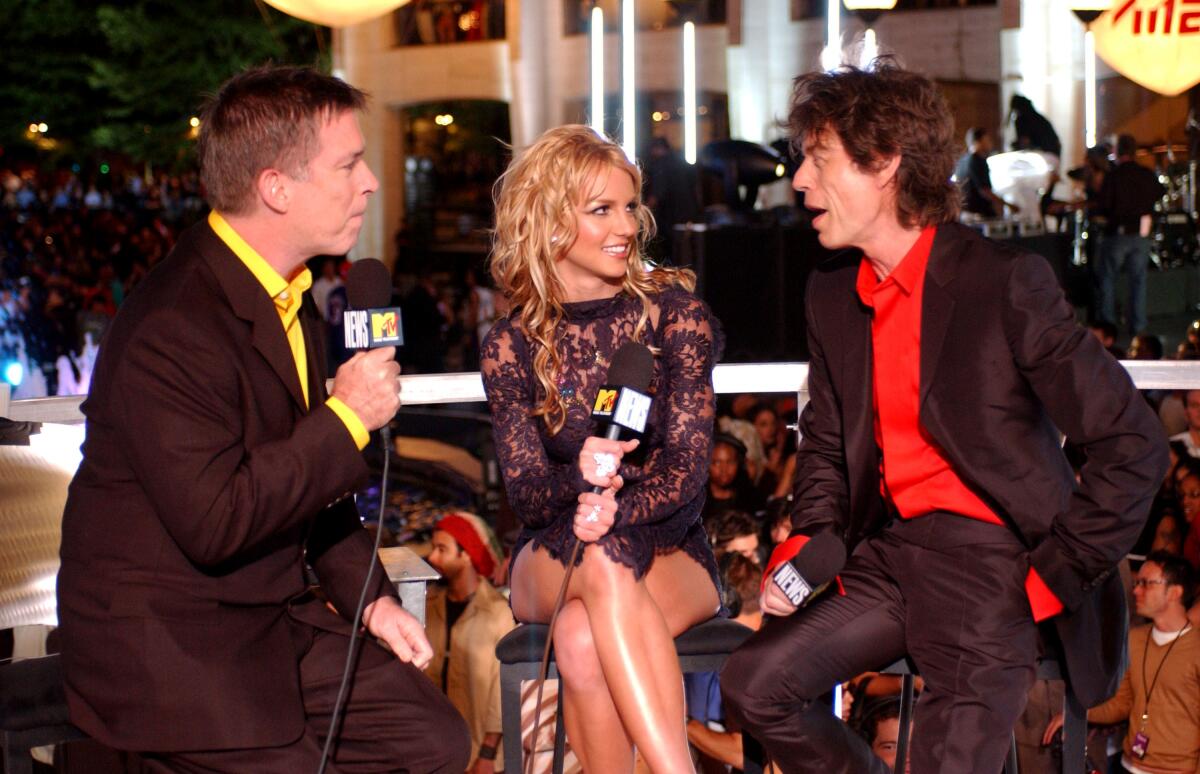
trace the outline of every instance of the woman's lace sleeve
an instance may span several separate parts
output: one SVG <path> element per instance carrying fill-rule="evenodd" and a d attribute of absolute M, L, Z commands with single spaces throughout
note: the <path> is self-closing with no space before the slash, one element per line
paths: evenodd
<path fill-rule="evenodd" d="M 663 297 L 661 326 L 662 330 L 663 385 L 655 399 L 667 401 L 665 442 L 648 454 L 639 479 L 627 485 L 618 495 L 618 520 L 621 525 L 664 521 L 696 497 L 706 484 L 716 406 L 711 373 L 722 346 L 721 330 L 704 303 L 689 294 L 678 293 Z"/>
<path fill-rule="evenodd" d="M 575 462 L 568 464 L 552 461 L 547 456 L 536 423 L 541 420 L 531 416 L 533 406 L 531 364 L 525 348 L 509 322 L 502 321 L 493 327 L 484 341 L 481 354 L 481 373 L 493 422 L 493 438 L 510 505 L 524 524 L 533 529 L 546 527 L 556 519 L 573 511 L 578 495 L 588 487 Z"/>

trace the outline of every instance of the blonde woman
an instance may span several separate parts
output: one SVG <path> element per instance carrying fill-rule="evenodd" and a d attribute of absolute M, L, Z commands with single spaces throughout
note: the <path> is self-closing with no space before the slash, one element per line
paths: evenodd
<path fill-rule="evenodd" d="M 566 731 L 586 772 L 632 772 L 635 745 L 654 772 L 690 772 L 681 677 L 672 638 L 718 612 L 717 571 L 699 519 L 715 414 L 711 372 L 722 341 L 718 326 L 705 305 L 690 293 L 695 281 L 691 272 L 648 266 L 641 253 L 652 219 L 640 198 L 641 174 L 618 146 L 582 125 L 552 129 L 514 160 L 497 185 L 492 275 L 513 311 L 493 327 L 483 345 L 482 370 L 509 501 L 525 526 L 514 549 L 511 587 L 513 613 L 522 622 L 548 622 L 575 540 L 585 543 L 553 634 L 557 665 L 563 680 Z M 646 344 L 655 355 L 652 413 L 642 442 L 599 439 L 589 411 L 617 347 L 630 340 Z"/>

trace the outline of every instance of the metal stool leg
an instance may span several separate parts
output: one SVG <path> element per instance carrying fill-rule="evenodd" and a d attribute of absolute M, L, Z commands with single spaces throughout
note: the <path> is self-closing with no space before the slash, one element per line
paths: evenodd
<path fill-rule="evenodd" d="M 895 771 L 905 771 L 909 745 L 909 739 L 914 701 L 914 679 L 911 673 L 902 674 L 902 687 L 897 746 Z"/>
<path fill-rule="evenodd" d="M 563 711 L 563 686 L 560 680 L 558 688 L 555 728 L 554 747 L 552 774 L 563 774 L 565 751 L 565 731 Z"/>
<path fill-rule="evenodd" d="M 1065 690 L 1064 701 L 1063 747 L 1062 762 L 1062 774 L 1084 774 L 1086 766 L 1086 750 L 1087 728 L 1086 711 L 1073 693 L 1068 682 Z"/>
<path fill-rule="evenodd" d="M 502 663 L 500 669 L 502 712 L 502 726 L 504 745 L 504 756 L 505 770 L 516 774 L 523 771 L 523 761 L 521 731 L 520 693 L 521 677 L 519 669 L 512 665 Z"/>

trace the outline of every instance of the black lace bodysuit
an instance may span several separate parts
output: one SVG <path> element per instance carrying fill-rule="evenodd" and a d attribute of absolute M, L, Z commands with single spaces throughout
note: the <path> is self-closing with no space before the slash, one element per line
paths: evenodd
<path fill-rule="evenodd" d="M 600 433 L 590 411 L 599 386 L 604 384 L 612 354 L 633 335 L 641 310 L 641 301 L 622 293 L 609 299 L 565 304 L 556 345 L 564 366 L 557 382 L 568 408 L 564 427 L 552 436 L 542 418 L 530 414 L 545 396 L 532 368 L 532 344 L 512 318 L 499 321 L 490 331 L 482 347 L 482 376 L 493 420 L 494 438 L 510 504 L 524 525 L 513 551 L 514 559 L 530 539 L 565 564 L 576 541 L 571 527 L 579 493 L 589 488 L 578 469 L 578 455 L 586 437 Z M 619 472 L 625 485 L 617 494 L 617 523 L 599 542 L 611 559 L 631 568 L 640 579 L 657 555 L 681 548 L 710 572 L 717 586 L 717 568 L 699 517 L 705 495 L 715 409 L 711 373 L 724 341 L 718 323 L 704 303 L 683 289 L 669 288 L 650 298 L 659 320 L 655 327 L 653 313 L 643 332 L 642 343 L 658 347 L 650 389 L 654 400 L 640 448 L 623 459 Z"/>

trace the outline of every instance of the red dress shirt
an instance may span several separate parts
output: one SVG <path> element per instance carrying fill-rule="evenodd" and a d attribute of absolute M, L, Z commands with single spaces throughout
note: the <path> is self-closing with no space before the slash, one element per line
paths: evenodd
<path fill-rule="evenodd" d="M 938 445 L 919 422 L 921 312 L 925 273 L 937 227 L 926 227 L 898 266 L 883 281 L 878 279 L 867 257 L 862 258 L 856 288 L 862 302 L 873 310 L 871 326 L 873 350 L 873 385 L 876 442 L 881 451 L 881 491 L 903 519 L 915 518 L 934 511 L 945 511 L 1003 526 L 1003 521 L 962 481 Z M 1062 605 L 1031 567 L 1025 585 L 1036 622 L 1062 612 Z"/>

